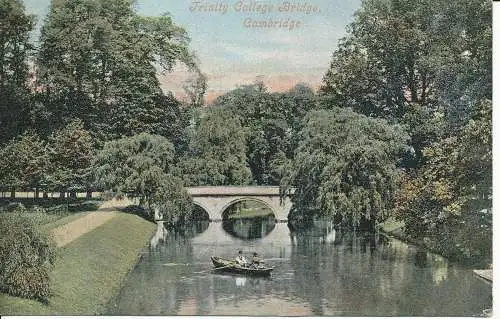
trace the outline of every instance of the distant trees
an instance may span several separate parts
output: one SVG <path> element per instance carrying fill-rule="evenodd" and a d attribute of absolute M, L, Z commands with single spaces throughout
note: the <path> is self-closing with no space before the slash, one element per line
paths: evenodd
<path fill-rule="evenodd" d="M 369 222 L 374 226 L 375 222 L 383 220 L 388 215 L 394 196 L 398 171 L 396 163 L 405 150 L 408 137 L 401 127 L 389 125 L 386 121 L 369 118 L 349 110 L 338 108 L 310 112 L 304 119 L 304 127 L 300 133 L 301 137 L 294 162 L 283 180 L 284 192 L 293 187 L 297 187 L 292 197 L 293 207 L 289 218 L 294 222 L 307 222 L 314 218 L 340 218 L 348 226 L 359 226 L 362 219 Z"/>
<path fill-rule="evenodd" d="M 186 181 L 189 185 L 246 185 L 251 183 L 251 171 L 247 165 L 246 148 L 246 139 L 247 131 L 242 127 L 240 117 L 228 109 L 220 107 L 213 107 L 202 117 L 192 137 L 188 152 L 185 158 L 183 158 L 180 164 Z"/>
<path fill-rule="evenodd" d="M 75 120 L 54 133 L 49 139 L 51 147 L 50 150 L 50 169 L 48 173 L 47 181 L 49 189 L 59 191 L 63 197 L 68 190 L 71 197 L 76 197 L 76 191 L 83 191 L 91 192 L 92 188 L 91 163 L 95 152 L 95 144 L 90 132 L 83 128 L 83 124 L 81 120 Z"/>
<path fill-rule="evenodd" d="M 37 134 L 32 131 L 27 131 L 20 136 L 13 139 L 0 150 L 0 182 L 3 186 L 11 191 L 11 197 L 15 197 L 15 190 L 38 189 L 46 182 L 51 160 L 49 146 L 46 142 L 41 139 Z"/>
<path fill-rule="evenodd" d="M 75 121 L 58 131 L 47 141 L 43 140 L 39 135 L 32 131 L 27 131 L 17 138 L 11 140 L 0 152 L 0 180 L 3 186 L 11 190 L 11 197 L 14 197 L 15 190 L 22 191 L 29 189 L 35 189 L 35 197 L 39 196 L 39 190 L 48 191 L 60 191 L 62 196 L 69 190 L 73 195 L 78 191 L 89 191 L 92 182 L 91 177 L 90 166 L 95 147 L 89 132 L 84 130 L 80 121 Z"/>
<path fill-rule="evenodd" d="M 315 108 L 315 95 L 311 88 L 301 83 L 288 92 L 280 93 L 270 93 L 261 81 L 251 85 L 243 86 L 228 93 L 218 98 L 215 104 L 229 110 L 238 116 L 246 132 L 246 155 L 248 164 L 251 170 L 254 183 L 261 185 L 280 185 L 280 165 L 286 159 L 292 159 L 298 140 L 297 134 L 300 129 L 302 117 L 311 109 Z"/>

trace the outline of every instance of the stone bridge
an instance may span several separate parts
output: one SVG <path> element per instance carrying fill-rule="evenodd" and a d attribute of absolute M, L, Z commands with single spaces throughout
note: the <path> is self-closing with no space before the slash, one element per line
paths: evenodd
<path fill-rule="evenodd" d="M 228 207 L 238 202 L 246 200 L 252 200 L 261 203 L 269 208 L 274 214 L 276 219 L 282 222 L 286 221 L 292 205 L 290 198 L 288 196 L 284 198 L 282 203 L 278 186 L 207 186 L 205 187 L 191 187 L 186 189 L 192 198 L 194 203 L 204 209 L 208 214 L 211 221 L 221 221 L 223 213 Z"/>

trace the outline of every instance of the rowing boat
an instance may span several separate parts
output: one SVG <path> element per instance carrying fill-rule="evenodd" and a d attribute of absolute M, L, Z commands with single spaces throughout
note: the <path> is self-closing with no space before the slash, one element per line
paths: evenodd
<path fill-rule="evenodd" d="M 214 256 L 211 256 L 211 259 L 214 265 L 215 270 L 219 270 L 234 273 L 255 276 L 269 276 L 273 269 L 272 267 L 246 267 L 242 266 L 233 260 L 229 260 Z"/>

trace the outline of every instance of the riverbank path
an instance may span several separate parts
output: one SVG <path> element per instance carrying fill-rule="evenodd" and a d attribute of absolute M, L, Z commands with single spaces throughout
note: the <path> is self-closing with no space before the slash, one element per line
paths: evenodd
<path fill-rule="evenodd" d="M 57 247 L 64 247 L 81 236 L 89 232 L 110 220 L 111 219 L 116 216 L 116 212 L 121 208 L 125 207 L 133 203 L 128 200 L 117 200 L 113 199 L 105 202 L 100 206 L 98 210 L 91 212 L 80 218 L 58 227 L 52 230 L 51 233 L 56 243 Z"/>

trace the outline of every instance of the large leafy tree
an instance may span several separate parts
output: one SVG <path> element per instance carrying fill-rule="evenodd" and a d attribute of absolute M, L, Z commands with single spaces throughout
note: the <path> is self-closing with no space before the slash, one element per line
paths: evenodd
<path fill-rule="evenodd" d="M 446 0 L 431 1 L 427 0 L 412 1 L 404 0 L 365 0 L 348 29 L 348 33 L 334 53 L 329 70 L 325 74 L 321 92 L 336 105 L 348 107 L 367 116 L 382 117 L 411 126 L 415 123 L 407 113 L 419 113 L 432 122 L 435 111 L 443 114 L 451 132 L 467 122 L 472 106 L 484 98 L 491 98 L 491 2 L 483 0 L 458 0 L 451 7 Z M 437 132 L 429 132 L 429 127 L 414 125 L 411 137 L 419 163 L 422 158 L 421 150 L 439 137 L 443 127 L 437 126 Z M 427 140 L 422 139 L 423 134 L 428 136 Z"/>
<path fill-rule="evenodd" d="M 398 170 L 396 166 L 398 157 L 405 151 L 407 136 L 401 127 L 389 125 L 385 120 L 371 119 L 347 109 L 335 108 L 331 111 L 326 110 L 312 111 L 307 115 L 294 162 L 283 183 L 285 192 L 292 187 L 297 187 L 292 197 L 293 205 L 291 219 L 297 221 L 320 217 L 333 218 L 341 216 L 345 224 L 358 226 L 363 218 L 374 223 L 386 217 L 392 204 Z"/>
<path fill-rule="evenodd" d="M 137 135 L 107 142 L 95 157 L 93 164 L 94 175 L 98 186 L 115 196 L 126 196 L 139 200 L 140 205 L 147 209 L 151 215 L 157 211 L 166 218 L 172 218 L 191 213 L 191 201 L 183 187 L 182 180 L 175 175 L 174 164 L 175 150 L 173 144 L 163 137 L 146 133 L 142 133 Z"/>
<path fill-rule="evenodd" d="M 18 0 L 1 0 L 0 3 L 0 143 L 6 142 L 21 133 L 26 127 L 29 122 L 29 110 L 30 94 L 28 86 L 29 77 L 30 77 L 28 62 L 32 47 L 29 41 L 29 34 L 34 25 L 34 17 L 25 13 L 25 9 L 22 2 Z"/>
<path fill-rule="evenodd" d="M 48 177 L 49 187 L 60 192 L 62 196 L 69 190 L 72 197 L 76 197 L 76 191 L 85 191 L 90 192 L 92 189 L 91 168 L 91 164 L 94 154 L 95 144 L 89 131 L 85 130 L 81 120 L 76 120 L 69 123 L 63 128 L 55 132 L 50 138 L 51 158 L 49 179 Z"/>
<path fill-rule="evenodd" d="M 186 63 L 189 67 L 194 67 L 193 58 L 190 54 L 187 47 L 189 39 L 183 29 L 174 24 L 170 16 L 150 17 L 137 16 L 133 8 L 133 2 L 126 0 L 61 0 L 53 1 L 41 34 L 41 47 L 37 59 L 39 79 L 43 92 L 39 97 L 41 107 L 37 114 L 40 120 L 52 119 L 53 123 L 65 123 L 76 117 L 83 120 L 85 127 L 91 128 L 92 132 L 101 139 L 106 140 L 125 135 L 133 135 L 143 131 L 158 134 L 167 134 L 169 124 L 164 111 L 163 95 L 156 76 L 157 72 L 169 72 L 178 61 Z"/>
<path fill-rule="evenodd" d="M 464 128 L 456 135 L 448 137 L 432 144 L 424 149 L 425 165 L 413 176 L 404 173 L 401 186 L 396 197 L 394 212 L 397 218 L 405 222 L 406 234 L 414 239 L 425 240 L 438 244 L 434 248 L 451 257 L 476 259 L 481 262 L 491 257 L 491 212 L 487 208 L 491 207 L 492 181 L 491 101 L 485 100 L 477 104 L 470 119 Z"/>
<path fill-rule="evenodd" d="M 38 189 L 46 183 L 47 179 L 47 175 L 50 165 L 50 152 L 47 143 L 40 138 L 37 134 L 29 130 L 21 135 L 13 139 L 0 150 L 0 178 L 4 187 L 10 188 L 12 198 L 15 194 L 15 190 L 25 190 L 31 188 L 36 189 L 36 195 L 38 195 Z"/>
<path fill-rule="evenodd" d="M 219 107 L 212 107 L 203 116 L 195 131 L 190 144 L 189 151 L 186 157 L 181 163 L 185 178 L 188 184 L 193 185 L 245 185 L 251 183 L 251 173 L 246 161 L 246 132 L 242 126 L 240 118 L 228 109 Z"/>

